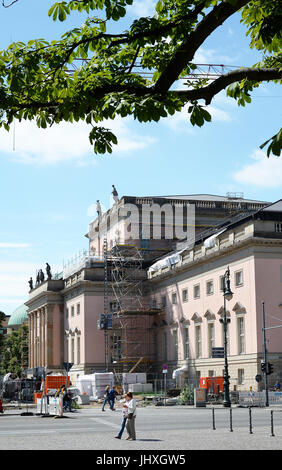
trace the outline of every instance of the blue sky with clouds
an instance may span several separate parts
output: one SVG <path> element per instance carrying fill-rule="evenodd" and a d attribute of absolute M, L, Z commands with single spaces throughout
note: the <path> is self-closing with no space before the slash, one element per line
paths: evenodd
<path fill-rule="evenodd" d="M 209 108 L 213 121 L 202 128 L 195 128 L 190 124 L 186 110 L 168 119 L 163 119 L 158 123 L 140 124 L 129 118 L 108 123 L 118 136 L 119 144 L 112 155 L 96 156 L 93 152 L 88 139 L 88 127 L 83 123 L 58 125 L 46 130 L 40 130 L 32 123 L 17 123 L 10 133 L 0 129 L 0 172 L 1 176 L 0 229 L 0 309 L 9 314 L 28 297 L 28 278 L 35 275 L 36 269 L 44 268 L 47 260 L 54 270 L 61 270 L 63 262 L 81 250 L 87 248 L 87 240 L 84 235 L 95 212 L 91 207 L 98 198 L 108 209 L 110 202 L 111 185 L 115 184 L 120 195 L 167 195 L 204 193 L 224 195 L 229 191 L 243 192 L 246 198 L 273 201 L 281 198 L 282 174 L 282 158 L 266 158 L 265 153 L 259 150 L 259 145 L 274 134 L 280 128 L 282 91 L 278 85 L 264 84 L 254 92 L 252 104 L 240 109 L 235 102 L 222 93 L 214 100 Z M 63 32 L 83 22 L 83 16 L 75 14 L 64 23 L 55 23 L 46 15 L 53 1 L 45 0 L 20 0 L 9 9 L 0 8 L 0 49 L 5 48 L 12 41 L 26 41 L 32 38 L 54 39 Z M 261 59 L 259 52 L 249 49 L 244 27 L 237 17 L 231 19 L 215 33 L 197 53 L 194 63 L 202 63 L 249 66 Z M 153 0 L 136 0 L 130 10 L 129 19 L 137 15 L 149 15 L 152 11 Z"/>

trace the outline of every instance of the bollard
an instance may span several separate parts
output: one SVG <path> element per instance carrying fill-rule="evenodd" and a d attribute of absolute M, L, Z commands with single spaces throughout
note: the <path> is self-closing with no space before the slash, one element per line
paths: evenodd
<path fill-rule="evenodd" d="M 249 430 L 250 434 L 253 434 L 252 429 L 252 417 L 251 413 L 252 413 L 251 407 L 249 407 Z"/>
<path fill-rule="evenodd" d="M 232 423 L 232 409 L 230 406 L 230 432 L 233 432 Z"/>
<path fill-rule="evenodd" d="M 271 410 L 271 436 L 275 436 L 274 433 L 273 417 L 273 410 Z"/>
<path fill-rule="evenodd" d="M 212 408 L 212 415 L 213 429 L 213 430 L 217 429 L 215 427 L 215 415 L 214 408 Z"/>

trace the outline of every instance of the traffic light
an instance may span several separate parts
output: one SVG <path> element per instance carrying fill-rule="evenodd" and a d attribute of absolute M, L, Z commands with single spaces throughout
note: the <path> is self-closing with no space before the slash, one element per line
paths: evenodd
<path fill-rule="evenodd" d="M 266 363 L 265 362 L 261 362 L 261 371 L 265 373 L 266 371 Z"/>
<path fill-rule="evenodd" d="M 268 368 L 267 366 L 267 373 L 266 371 L 267 375 L 271 375 L 269 374 L 273 373 L 273 364 L 269 363 L 267 363 Z"/>

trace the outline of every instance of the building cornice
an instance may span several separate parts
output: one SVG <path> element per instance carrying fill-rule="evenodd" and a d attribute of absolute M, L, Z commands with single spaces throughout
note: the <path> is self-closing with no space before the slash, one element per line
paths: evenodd
<path fill-rule="evenodd" d="M 175 276 L 193 268 L 202 266 L 206 264 L 211 261 L 218 260 L 220 259 L 238 252 L 245 248 L 256 247 L 277 247 L 282 249 L 282 239 L 256 238 L 252 237 L 228 245 L 210 253 L 204 252 L 206 253 L 196 259 L 190 259 L 189 261 L 183 260 L 179 262 L 172 268 L 168 269 L 164 272 L 157 273 L 152 276 L 148 278 L 149 284 L 165 280 Z M 204 242 L 201 245 L 197 247 L 198 251 L 201 247 L 204 247 Z M 282 257 L 282 250 L 281 255 Z"/>

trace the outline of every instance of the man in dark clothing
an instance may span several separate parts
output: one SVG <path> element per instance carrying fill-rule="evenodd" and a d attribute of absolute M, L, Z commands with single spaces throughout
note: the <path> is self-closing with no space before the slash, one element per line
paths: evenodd
<path fill-rule="evenodd" d="M 108 398 L 109 398 L 110 408 L 113 411 L 115 411 L 114 407 L 115 399 L 118 394 L 115 389 L 115 387 L 111 387 L 113 388 L 110 390 Z"/>

